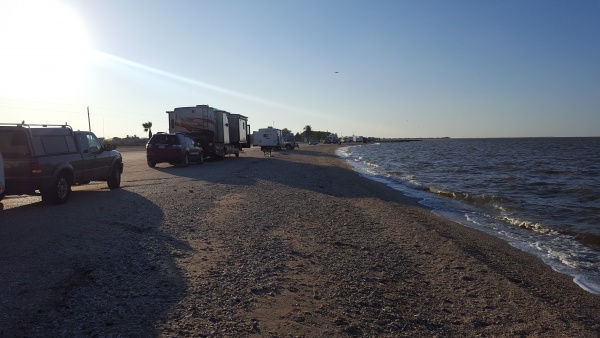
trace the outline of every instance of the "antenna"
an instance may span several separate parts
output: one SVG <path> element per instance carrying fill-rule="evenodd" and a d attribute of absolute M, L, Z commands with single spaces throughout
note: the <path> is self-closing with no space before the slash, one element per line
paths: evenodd
<path fill-rule="evenodd" d="M 91 126 L 90 117 L 89 110 L 89 106 L 87 106 L 88 122 L 89 128 L 90 133 L 91 131 Z"/>

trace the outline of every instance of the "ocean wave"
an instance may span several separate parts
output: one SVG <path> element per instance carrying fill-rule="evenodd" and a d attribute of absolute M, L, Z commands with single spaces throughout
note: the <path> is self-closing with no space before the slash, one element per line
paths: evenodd
<path fill-rule="evenodd" d="M 449 198 L 458 199 L 465 201 L 472 204 L 479 205 L 487 205 L 493 203 L 504 203 L 508 202 L 507 197 L 488 194 L 480 194 L 478 195 L 461 192 L 452 191 L 443 189 L 440 189 L 430 186 L 425 189 L 440 196 Z"/>
<path fill-rule="evenodd" d="M 533 222 L 527 220 L 523 220 L 516 218 L 505 216 L 499 216 L 498 219 L 513 226 L 543 234 L 552 234 L 556 235 L 558 232 L 539 223 Z"/>

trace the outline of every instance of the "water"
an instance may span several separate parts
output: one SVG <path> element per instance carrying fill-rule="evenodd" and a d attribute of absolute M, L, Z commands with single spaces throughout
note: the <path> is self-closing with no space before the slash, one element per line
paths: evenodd
<path fill-rule="evenodd" d="M 435 139 L 412 142 L 367 144 L 340 148 L 338 154 L 349 161 L 363 176 L 385 183 L 409 196 L 417 197 L 423 205 L 430 207 L 437 214 L 505 240 L 515 247 L 538 256 L 555 270 L 572 276 L 576 283 L 591 293 L 600 294 L 600 138 L 521 138 L 517 139 Z"/>

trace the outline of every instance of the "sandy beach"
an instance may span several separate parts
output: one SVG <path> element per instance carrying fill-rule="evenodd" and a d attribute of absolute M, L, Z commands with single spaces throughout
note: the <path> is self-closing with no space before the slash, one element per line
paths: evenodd
<path fill-rule="evenodd" d="M 142 176 L 152 168 L 133 168 L 129 152 L 123 152 L 126 168 L 119 207 L 113 207 L 115 216 L 103 216 L 79 235 L 89 237 L 84 255 L 56 249 L 56 257 L 30 250 L 31 255 L 22 254 L 19 263 L 3 263 L 3 267 L 23 276 L 43 267 L 65 265 L 79 268 L 65 271 L 70 286 L 36 306 L 25 305 L 30 281 L 15 282 L 13 274 L 0 274 L 4 285 L 0 337 L 33 336 L 64 332 L 65 336 L 216 337 L 392 337 L 407 336 L 596 337 L 600 335 L 600 298 L 583 290 L 567 276 L 555 272 L 538 259 L 485 234 L 438 217 L 417 202 L 384 185 L 362 178 L 335 154 L 336 145 L 301 146 L 300 150 L 275 152 L 268 158 L 257 149 L 249 149 L 240 157 L 189 168 L 159 168 L 156 184 Z M 3 211 L 2 243 L 19 238 L 14 222 L 25 216 L 16 209 Z M 65 279 L 37 277 L 36 283 L 51 289 Z M 177 184 L 161 190 L 144 190 L 170 180 Z M 98 210 L 109 210 L 109 200 L 94 203 Z M 7 249 L 2 249 L 3 261 L 7 260 Z M 72 243 L 72 250 L 84 250 Z"/>

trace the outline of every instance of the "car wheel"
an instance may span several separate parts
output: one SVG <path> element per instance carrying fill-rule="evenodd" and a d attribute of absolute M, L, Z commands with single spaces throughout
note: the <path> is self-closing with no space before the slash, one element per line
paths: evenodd
<path fill-rule="evenodd" d="M 239 157 L 240 155 L 238 151 L 236 154 L 235 152 L 235 157 Z"/>
<path fill-rule="evenodd" d="M 154 168 L 156 166 L 156 162 L 152 161 L 147 161 L 148 165 L 150 168 Z"/>
<path fill-rule="evenodd" d="M 293 149 L 291 145 L 290 144 L 286 144 L 286 147 L 285 145 L 286 150 L 292 150 Z"/>
<path fill-rule="evenodd" d="M 47 204 L 63 204 L 67 202 L 70 196 L 71 192 L 71 185 L 65 173 L 61 173 L 53 183 L 49 189 L 41 191 L 42 195 L 42 201 Z"/>
<path fill-rule="evenodd" d="M 204 164 L 204 158 L 203 153 L 200 153 L 198 161 L 198 164 Z"/>
<path fill-rule="evenodd" d="M 182 163 L 181 163 L 183 167 L 188 167 L 189 165 L 189 155 L 186 153 L 184 156 Z"/>
<path fill-rule="evenodd" d="M 121 179 L 121 173 L 119 169 L 119 165 L 117 164 L 116 163 L 107 182 L 109 189 L 117 189 L 120 187 Z"/>

